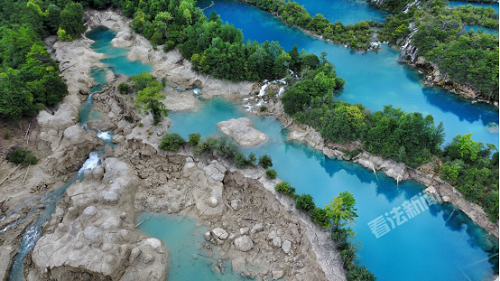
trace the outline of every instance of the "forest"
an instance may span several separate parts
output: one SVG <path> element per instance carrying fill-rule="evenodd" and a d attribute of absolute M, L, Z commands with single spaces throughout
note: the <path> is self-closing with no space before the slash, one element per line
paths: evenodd
<path fill-rule="evenodd" d="M 441 72 L 446 77 L 461 84 L 469 85 L 480 92 L 485 99 L 494 102 L 499 100 L 499 62 L 498 35 L 493 35 L 481 32 L 466 31 L 466 26 L 480 26 L 494 29 L 498 29 L 498 15 L 491 7 L 485 8 L 468 5 L 464 7 L 449 7 L 448 2 L 443 0 L 429 0 L 420 2 L 421 8 L 411 6 L 407 13 L 401 12 L 402 1 L 386 1 L 379 7 L 395 13 L 388 15 L 384 27 L 379 36 L 380 40 L 386 40 L 394 44 L 411 33 L 410 24 L 416 29 L 412 42 L 418 49 L 417 54 L 436 64 Z"/>

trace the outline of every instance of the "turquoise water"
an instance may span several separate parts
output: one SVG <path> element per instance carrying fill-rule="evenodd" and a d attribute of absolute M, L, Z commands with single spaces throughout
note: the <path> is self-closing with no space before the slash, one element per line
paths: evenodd
<path fill-rule="evenodd" d="M 87 38 L 97 41 L 91 46 L 97 53 L 106 53 L 106 58 L 101 61 L 111 68 L 116 73 L 124 74 L 130 76 L 135 74 L 139 74 L 144 71 L 150 72 L 153 71 L 153 67 L 149 64 L 144 64 L 139 61 L 130 62 L 125 56 L 129 49 L 121 48 L 116 48 L 111 45 L 111 40 L 115 37 L 116 33 L 115 31 L 102 27 L 98 27 L 86 33 Z"/>
<path fill-rule="evenodd" d="M 225 270 L 225 274 L 215 273 L 212 270 L 212 265 L 217 264 L 217 255 L 210 257 L 202 247 L 202 243 L 206 242 L 204 239 L 204 233 L 209 230 L 205 227 L 197 225 L 195 219 L 161 213 L 154 213 L 144 212 L 136 220 L 137 223 L 144 222 L 137 228 L 144 234 L 150 237 L 154 237 L 163 241 L 167 248 L 168 255 L 167 280 L 172 281 L 199 280 L 245 280 L 241 275 L 232 272 L 230 261 L 224 261 Z"/>
<path fill-rule="evenodd" d="M 377 217 L 401 205 L 405 201 L 422 191 L 425 187 L 413 181 L 404 182 L 397 185 L 395 181 L 380 173 L 376 174 L 354 163 L 326 158 L 320 152 L 295 142 L 286 142 L 286 133 L 282 128 L 282 124 L 271 117 L 247 115 L 239 106 L 219 98 L 204 101 L 198 112 L 171 113 L 172 125 L 169 131 L 178 133 L 186 139 L 190 133 L 201 133 L 203 137 L 220 134 L 216 126 L 219 121 L 247 116 L 254 122 L 255 128 L 267 134 L 269 139 L 258 147 L 243 149 L 247 154 L 253 151 L 257 155 L 267 154 L 272 157 L 275 169 L 280 179 L 288 181 L 297 189 L 298 193 L 309 193 L 314 197 L 317 205 L 322 206 L 329 203 L 340 191 L 347 190 L 354 194 L 359 217 L 354 228 L 363 249 L 358 253 L 359 258 L 381 281 L 390 280 L 469 280 L 488 280 L 497 271 L 498 257 L 493 258 L 492 263 L 488 263 L 488 257 L 498 253 L 498 242 L 491 242 L 488 234 L 456 210 L 450 218 L 453 207 L 433 205 L 427 210 L 378 239 L 374 235 L 367 224 Z"/>
<path fill-rule="evenodd" d="M 336 44 L 328 43 L 305 34 L 299 30 L 285 25 L 272 15 L 253 6 L 237 2 L 222 0 L 216 2 L 215 6 L 204 11 L 206 15 L 214 11 L 221 15 L 222 20 L 227 21 L 243 31 L 246 40 L 251 39 L 262 43 L 267 40 L 272 41 L 278 41 L 286 50 L 290 50 L 294 44 L 310 53 L 320 55 L 323 50 L 328 53 L 328 59 L 335 64 L 337 75 L 343 77 L 346 81 L 345 87 L 337 98 L 354 103 L 361 103 L 366 107 L 373 110 L 381 110 L 386 105 L 393 105 L 409 112 L 420 112 L 425 115 L 431 113 L 436 122 L 443 121 L 445 126 L 446 142 L 450 142 L 456 134 L 473 133 L 473 139 L 480 142 L 498 144 L 499 134 L 488 131 L 488 123 L 493 122 L 498 124 L 499 115 L 496 107 L 483 104 L 472 104 L 439 88 L 424 87 L 420 82 L 423 77 L 417 72 L 404 65 L 398 63 L 399 50 L 392 49 L 384 45 L 379 52 L 357 52 Z M 200 7 L 208 6 L 211 0 L 198 1 Z"/>
<path fill-rule="evenodd" d="M 478 3 L 470 2 L 454 1 L 450 1 L 450 6 L 453 7 L 462 6 L 471 5 L 475 7 L 492 7 L 498 14 L 499 12 L 499 4 L 497 3 Z"/>
<path fill-rule="evenodd" d="M 486 33 L 489 34 L 493 35 L 497 35 L 499 34 L 499 30 L 495 29 L 485 28 L 481 26 L 467 26 L 466 29 L 467 31 L 472 30 L 476 32 L 479 32 L 481 30 Z"/>
<path fill-rule="evenodd" d="M 294 2 L 296 2 L 304 6 L 304 7 L 313 18 L 317 14 L 321 14 L 332 22 L 340 21 L 345 25 L 350 24 L 354 24 L 363 20 L 384 22 L 387 13 L 383 11 L 375 9 L 368 4 L 367 1 L 355 0 L 317 0 L 313 1 L 309 0 L 299 0 Z"/>

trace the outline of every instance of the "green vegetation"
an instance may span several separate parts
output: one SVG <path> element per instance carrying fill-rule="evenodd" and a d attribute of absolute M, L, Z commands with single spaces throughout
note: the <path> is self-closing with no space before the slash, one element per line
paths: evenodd
<path fill-rule="evenodd" d="M 265 106 L 261 106 L 260 108 L 260 112 L 268 111 L 266 110 L 269 109 Z"/>
<path fill-rule="evenodd" d="M 165 94 L 161 93 L 164 88 L 163 84 L 155 79 L 154 76 L 146 72 L 140 74 L 131 76 L 131 80 L 134 84 L 134 89 L 137 91 L 136 106 L 139 110 L 146 110 L 150 111 L 153 116 L 154 120 L 154 125 L 158 124 L 161 120 L 161 116 L 168 116 L 167 110 L 164 104 L 160 100 L 165 99 Z"/>
<path fill-rule="evenodd" d="M 159 146 L 160 149 L 170 151 L 177 151 L 180 147 L 186 143 L 185 139 L 180 136 L 179 134 L 175 133 L 168 133 L 163 136 L 161 143 Z"/>
<path fill-rule="evenodd" d="M 28 167 L 29 165 L 33 165 L 37 164 L 38 160 L 31 152 L 25 148 L 15 147 L 10 150 L 6 156 L 6 160 L 13 163 L 22 165 L 22 167 Z"/>
<path fill-rule="evenodd" d="M 380 33 L 380 39 L 395 43 L 400 39 L 410 34 L 409 26 L 411 22 L 418 29 L 412 38 L 412 44 L 418 48 L 417 55 L 425 57 L 429 61 L 435 63 L 443 76 L 461 84 L 469 85 L 480 91 L 482 96 L 489 101 L 498 101 L 499 75 L 499 62 L 498 35 L 491 35 L 483 32 L 465 31 L 465 25 L 477 25 L 489 28 L 498 29 L 498 15 L 492 8 L 474 7 L 472 5 L 450 8 L 445 0 L 429 0 L 420 2 L 421 10 L 413 5 L 406 14 L 401 11 L 402 0 L 384 1 L 381 7 L 392 7 L 387 9 L 396 14 L 387 16 L 383 29 Z"/>
<path fill-rule="evenodd" d="M 270 169 L 266 170 L 266 176 L 270 179 L 276 179 L 277 175 L 277 172 L 273 169 Z"/>
<path fill-rule="evenodd" d="M 128 115 L 124 117 L 125 120 L 130 123 L 133 123 L 134 121 L 133 117 L 130 115 Z"/>
<path fill-rule="evenodd" d="M 4 139 L 6 140 L 10 139 L 12 135 L 11 134 L 9 131 L 5 131 L 4 134 Z"/>
<path fill-rule="evenodd" d="M 453 139 L 452 143 L 445 147 L 442 160 L 443 164 L 440 168 L 441 178 L 447 181 L 458 189 L 466 199 L 478 204 L 489 214 L 490 221 L 495 223 L 498 221 L 499 207 L 498 199 L 499 197 L 498 187 L 499 179 L 499 156 L 498 149 L 493 145 L 489 145 L 485 147 L 482 143 L 473 141 L 470 133 L 465 135 L 458 135 Z M 489 157 L 493 152 L 493 158 Z"/>
<path fill-rule="evenodd" d="M 278 192 L 284 193 L 286 195 L 293 197 L 295 197 L 295 188 L 291 187 L 289 183 L 287 182 L 280 182 L 280 183 L 276 185 L 275 190 Z"/>
<path fill-rule="evenodd" d="M 194 147 L 198 145 L 201 139 L 201 134 L 199 133 L 195 134 L 190 134 L 188 135 L 189 139 L 189 144 Z"/>
<path fill-rule="evenodd" d="M 314 201 L 313 203 L 313 198 L 311 195 L 307 194 L 302 194 L 298 196 L 296 200 L 296 208 L 305 212 L 308 213 L 315 209 L 316 207 Z"/>
<path fill-rule="evenodd" d="M 378 23 L 371 21 L 362 21 L 355 24 L 344 25 L 339 21 L 332 23 L 321 14 L 316 14 L 314 17 L 309 14 L 305 8 L 296 2 L 280 0 L 247 0 L 246 3 L 250 3 L 263 10 L 268 11 L 279 17 L 288 24 L 303 28 L 326 39 L 329 39 L 337 43 L 348 45 L 352 48 L 366 49 L 370 49 L 370 38 L 374 32 L 370 27 L 375 27 Z"/>
<path fill-rule="evenodd" d="M 128 94 L 130 90 L 129 87 L 129 85 L 125 82 L 123 82 L 119 84 L 118 89 L 121 94 L 124 95 Z"/>
<path fill-rule="evenodd" d="M 83 8 L 81 4 L 68 1 L 58 1 L 50 0 L 43 2 L 39 0 L 19 1 L 5 0 L 0 7 L 1 32 L 0 47 L 0 117 L 15 118 L 34 115 L 47 105 L 54 105 L 60 102 L 67 93 L 67 86 L 61 78 L 59 68 L 46 51 L 43 39 L 50 35 L 58 35 L 65 40 L 78 37 L 86 28 L 83 24 Z"/>
<path fill-rule="evenodd" d="M 272 159 L 271 157 L 266 154 L 261 156 L 260 156 L 258 161 L 259 165 L 261 165 L 264 169 L 268 169 L 268 168 L 273 166 Z"/>

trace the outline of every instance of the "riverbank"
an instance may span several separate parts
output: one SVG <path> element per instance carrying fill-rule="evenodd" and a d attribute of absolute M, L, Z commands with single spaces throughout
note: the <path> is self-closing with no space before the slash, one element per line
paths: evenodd
<path fill-rule="evenodd" d="M 282 104 L 279 100 L 272 99 L 266 104 L 267 110 L 261 113 L 260 108 L 253 108 L 250 112 L 257 115 L 273 115 L 284 124 L 284 128 L 289 130 L 288 139 L 303 142 L 316 149 L 322 151 L 326 157 L 342 159 L 360 164 L 370 170 L 380 170 L 397 181 L 410 180 L 414 180 L 428 187 L 425 191 L 434 195 L 439 202 L 444 202 L 452 204 L 462 211 L 477 224 L 496 237 L 499 235 L 498 229 L 498 225 L 490 222 L 487 214 L 483 211 L 481 207 L 466 200 L 455 188 L 439 178 L 438 176 L 429 171 L 422 171 L 405 166 L 404 163 L 398 163 L 391 159 L 384 159 L 380 157 L 361 150 L 361 144 L 360 142 L 356 142 L 344 144 L 335 143 L 325 140 L 320 133 L 309 126 L 299 123 L 289 116 L 284 113 Z M 360 150 L 355 157 L 346 156 L 347 151 L 351 152 L 355 150 Z"/>

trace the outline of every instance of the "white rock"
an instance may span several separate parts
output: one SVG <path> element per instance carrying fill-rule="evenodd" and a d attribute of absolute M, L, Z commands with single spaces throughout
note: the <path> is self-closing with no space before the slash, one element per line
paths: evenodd
<path fill-rule="evenodd" d="M 249 232 L 249 228 L 245 228 L 247 227 L 243 228 L 240 228 L 240 234 L 243 235 L 250 233 Z"/>
<path fill-rule="evenodd" d="M 262 223 L 261 223 L 254 225 L 254 226 L 251 231 L 252 234 L 263 231 L 264 227 Z"/>
<path fill-rule="evenodd" d="M 282 249 L 287 255 L 291 250 L 292 243 L 290 241 L 286 240 L 282 243 Z"/>
<path fill-rule="evenodd" d="M 244 235 L 239 237 L 234 240 L 234 243 L 237 249 L 241 251 L 246 252 L 252 249 L 254 245 L 253 242 L 248 236 Z"/>
<path fill-rule="evenodd" d="M 225 134 L 233 138 L 235 142 L 242 146 L 248 147 L 257 145 L 267 140 L 267 136 L 263 133 L 253 128 L 253 123 L 248 118 L 242 117 L 244 118 L 232 119 L 227 121 L 223 121 L 217 124 L 218 128 Z"/>
<path fill-rule="evenodd" d="M 273 246 L 278 247 L 278 248 L 282 246 L 281 239 L 280 237 L 274 237 L 272 241 Z"/>
<path fill-rule="evenodd" d="M 88 206 L 88 207 L 84 209 L 83 214 L 83 215 L 91 217 L 89 216 L 91 216 L 95 215 L 97 212 L 97 208 L 94 206 Z"/>
<path fill-rule="evenodd" d="M 216 228 L 212 230 L 212 234 L 217 238 L 222 239 L 220 240 L 225 240 L 227 239 L 229 235 L 224 229 L 220 228 Z"/>
<path fill-rule="evenodd" d="M 272 271 L 273 280 L 275 280 L 280 279 L 284 277 L 284 271 L 280 271 L 282 270 L 278 271 Z"/>

